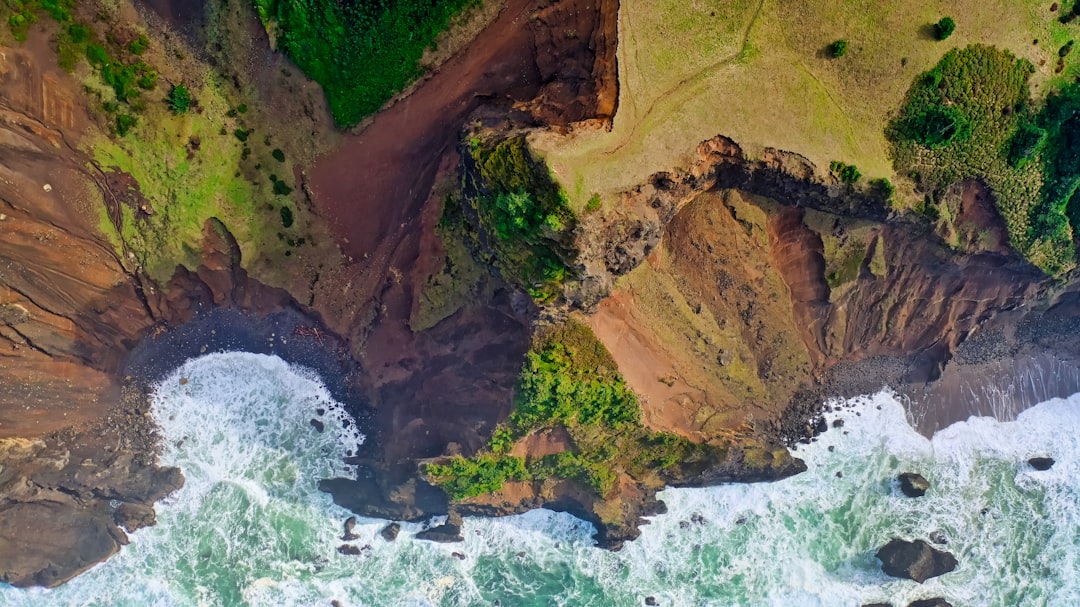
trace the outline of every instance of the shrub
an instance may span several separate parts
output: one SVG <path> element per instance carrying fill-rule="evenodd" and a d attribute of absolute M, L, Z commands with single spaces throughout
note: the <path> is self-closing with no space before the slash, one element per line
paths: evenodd
<path fill-rule="evenodd" d="M 246 130 L 242 127 L 238 127 L 233 131 L 233 135 L 241 142 L 246 142 L 250 135 L 251 131 Z"/>
<path fill-rule="evenodd" d="M 425 473 L 435 481 L 453 500 L 461 500 L 500 490 L 507 480 L 527 480 L 529 476 L 522 458 L 518 457 L 489 454 L 481 454 L 474 458 L 468 459 L 458 456 L 452 457 L 446 465 L 430 464 L 425 467 Z"/>
<path fill-rule="evenodd" d="M 838 39 L 828 46 L 828 52 L 832 57 L 837 58 L 843 57 L 847 53 L 848 47 L 848 43 L 846 39 Z"/>
<path fill-rule="evenodd" d="M 149 39 L 144 35 L 140 35 L 139 37 L 131 41 L 128 45 L 129 52 L 137 56 L 141 55 L 149 48 Z"/>
<path fill-rule="evenodd" d="M 120 137 L 125 136 L 136 123 L 136 119 L 134 116 L 127 114 L 118 114 L 115 119 L 115 124 L 116 132 Z"/>
<path fill-rule="evenodd" d="M 169 108 L 173 113 L 178 114 L 184 113 L 188 111 L 192 103 L 192 99 L 189 90 L 182 84 L 172 86 L 166 98 L 166 102 Z"/>
<path fill-rule="evenodd" d="M 294 218 L 292 210 L 286 206 L 281 206 L 280 211 L 281 221 L 284 228 L 290 228 L 294 222 Z"/>
<path fill-rule="evenodd" d="M 279 162 L 285 162 L 285 155 L 281 149 L 274 149 L 271 154 L 273 158 Z"/>
<path fill-rule="evenodd" d="M 851 165 L 838 161 L 832 161 L 830 165 L 830 171 L 834 174 L 844 183 L 850 185 L 858 182 L 862 175 L 855 165 Z"/>
<path fill-rule="evenodd" d="M 933 26 L 934 36 L 938 41 L 942 41 L 948 38 L 954 31 L 956 27 L 955 21 L 950 17 L 944 17 L 935 24 Z"/>
<path fill-rule="evenodd" d="M 869 181 L 871 188 L 886 201 L 891 200 L 895 192 L 895 187 L 888 178 L 880 178 Z"/>

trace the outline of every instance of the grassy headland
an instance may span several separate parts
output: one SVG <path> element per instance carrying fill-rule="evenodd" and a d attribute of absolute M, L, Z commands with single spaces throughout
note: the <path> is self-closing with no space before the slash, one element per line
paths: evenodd
<path fill-rule="evenodd" d="M 772 0 L 690 3 L 625 0 L 621 4 L 619 30 L 620 107 L 611 132 L 581 132 L 572 137 L 534 136 L 535 144 L 570 193 L 571 207 L 581 208 L 595 191 L 605 199 L 644 181 L 650 174 L 686 164 L 695 144 L 721 133 L 732 138 L 752 154 L 767 146 L 793 151 L 808 157 L 823 173 L 834 159 L 857 166 L 865 179 L 888 178 L 896 183 L 898 200 L 911 199 L 912 184 L 895 178 L 884 131 L 894 110 L 900 106 L 913 79 L 936 64 L 949 49 L 979 42 L 1009 50 L 1037 67 L 1030 79 L 1036 98 L 1077 75 L 1077 52 L 1065 56 L 1058 72 L 1059 49 L 1080 32 L 1076 24 L 1060 24 L 1059 17 L 1067 7 L 1051 13 L 1049 1 L 941 2 L 937 0 L 885 3 L 867 0 L 787 2 Z M 933 39 L 932 26 L 947 15 L 956 19 L 956 29 L 945 43 Z M 839 38 L 848 41 L 847 53 L 834 59 L 826 48 Z"/>

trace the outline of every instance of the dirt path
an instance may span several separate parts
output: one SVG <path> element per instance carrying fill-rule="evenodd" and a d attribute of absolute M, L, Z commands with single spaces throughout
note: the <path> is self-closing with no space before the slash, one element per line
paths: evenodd
<path fill-rule="evenodd" d="M 359 134 L 347 137 L 339 149 L 317 161 L 310 172 L 310 185 L 316 207 L 331 223 L 346 253 L 358 258 L 373 254 L 380 245 L 399 240 L 405 229 L 418 216 L 434 181 L 440 159 L 454 144 L 462 122 L 483 98 L 508 97 L 516 101 L 533 99 L 540 87 L 540 77 L 533 59 L 532 40 L 527 21 L 535 0 L 509 0 L 497 19 L 482 32 L 476 40 L 446 64 L 410 96 L 381 113 Z"/>

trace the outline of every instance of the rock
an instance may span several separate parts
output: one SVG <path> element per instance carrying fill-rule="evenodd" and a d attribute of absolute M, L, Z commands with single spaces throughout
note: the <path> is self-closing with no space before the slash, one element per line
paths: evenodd
<path fill-rule="evenodd" d="M 870 604 L 865 604 L 860 607 L 891 607 L 893 606 L 889 603 L 874 603 Z"/>
<path fill-rule="evenodd" d="M 356 556 L 361 554 L 360 548 L 354 545 L 348 544 L 342 544 L 337 548 L 337 552 L 344 555 L 352 555 Z"/>
<path fill-rule="evenodd" d="M 832 426 L 835 428 L 839 428 L 844 426 L 844 420 L 838 418 L 833 421 Z"/>
<path fill-rule="evenodd" d="M 952 607 L 951 603 L 942 598 L 929 598 L 931 599 L 926 599 L 915 601 L 909 604 L 908 607 Z"/>
<path fill-rule="evenodd" d="M 655 607 L 659 605 L 655 597 L 651 596 L 647 596 L 644 601 L 644 604 L 651 607 Z"/>
<path fill-rule="evenodd" d="M 447 521 L 440 525 L 422 531 L 414 536 L 418 539 L 443 543 L 453 543 L 465 541 L 461 534 L 461 528 L 462 520 L 460 514 L 452 511 L 448 516 Z"/>
<path fill-rule="evenodd" d="M 451 553 L 451 556 L 458 559 L 462 561 L 466 559 L 466 557 L 463 553 L 457 552 L 456 551 Z"/>
<path fill-rule="evenodd" d="M 340 601 L 336 600 L 332 600 L 331 603 L 331 607 L 343 607 L 342 603 Z"/>
<path fill-rule="evenodd" d="M 1033 457 L 1027 461 L 1035 470 L 1042 471 L 1049 470 L 1054 465 L 1055 461 L 1052 457 Z"/>
<path fill-rule="evenodd" d="M 843 478 L 843 472 L 841 471 L 837 471 L 835 474 L 836 478 Z"/>
<path fill-rule="evenodd" d="M 324 430 L 324 424 L 322 421 L 312 418 L 309 423 L 317 432 L 322 433 Z"/>
<path fill-rule="evenodd" d="M 344 533 L 342 537 L 342 541 L 351 541 L 359 538 L 358 535 L 353 533 L 357 520 L 355 516 L 350 516 L 344 523 Z"/>
<path fill-rule="evenodd" d="M 948 543 L 947 539 L 943 532 L 939 530 L 937 530 L 930 533 L 929 536 L 930 540 L 935 544 L 944 545 Z"/>
<path fill-rule="evenodd" d="M 930 487 L 930 484 L 922 475 L 915 473 L 906 472 L 899 475 L 898 478 L 902 492 L 909 497 L 922 497 Z"/>
<path fill-rule="evenodd" d="M 130 503 L 125 502 L 120 504 L 113 513 L 113 517 L 116 524 L 123 527 L 127 532 L 132 532 L 138 529 L 154 525 L 156 522 L 156 515 L 153 508 L 144 504 Z"/>
<path fill-rule="evenodd" d="M 55 502 L 41 501 L 0 506 L 0 582 L 22 587 L 35 586 L 56 587 L 117 552 L 126 539 L 109 521 L 91 510 L 66 506 Z"/>
<path fill-rule="evenodd" d="M 400 533 L 400 524 L 395 522 L 391 522 L 384 527 L 380 532 L 380 535 L 387 541 L 394 541 Z"/>
<path fill-rule="evenodd" d="M 911 579 L 917 582 L 921 583 L 930 578 L 936 577 L 954 570 L 958 563 L 953 554 L 935 549 L 923 540 L 907 541 L 899 539 L 894 539 L 877 551 L 875 556 L 882 561 L 882 570 L 888 575 L 895 577 Z"/>

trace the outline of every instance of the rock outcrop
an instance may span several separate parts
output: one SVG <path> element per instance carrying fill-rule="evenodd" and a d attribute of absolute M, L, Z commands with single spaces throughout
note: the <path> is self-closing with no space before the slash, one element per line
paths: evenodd
<path fill-rule="evenodd" d="M 954 570 L 958 563 L 955 557 L 950 553 L 935 549 L 923 540 L 908 541 L 899 539 L 894 539 L 877 551 L 876 556 L 882 563 L 882 570 L 890 576 L 909 579 L 921 583 L 928 579 L 939 576 Z"/>
<path fill-rule="evenodd" d="M 930 483 L 921 474 L 906 472 L 899 475 L 898 478 L 901 490 L 907 497 L 922 497 L 930 487 Z"/>
<path fill-rule="evenodd" d="M 1055 464 L 1055 460 L 1050 457 L 1033 457 L 1028 460 L 1028 462 L 1035 470 L 1042 471 L 1048 470 Z"/>

